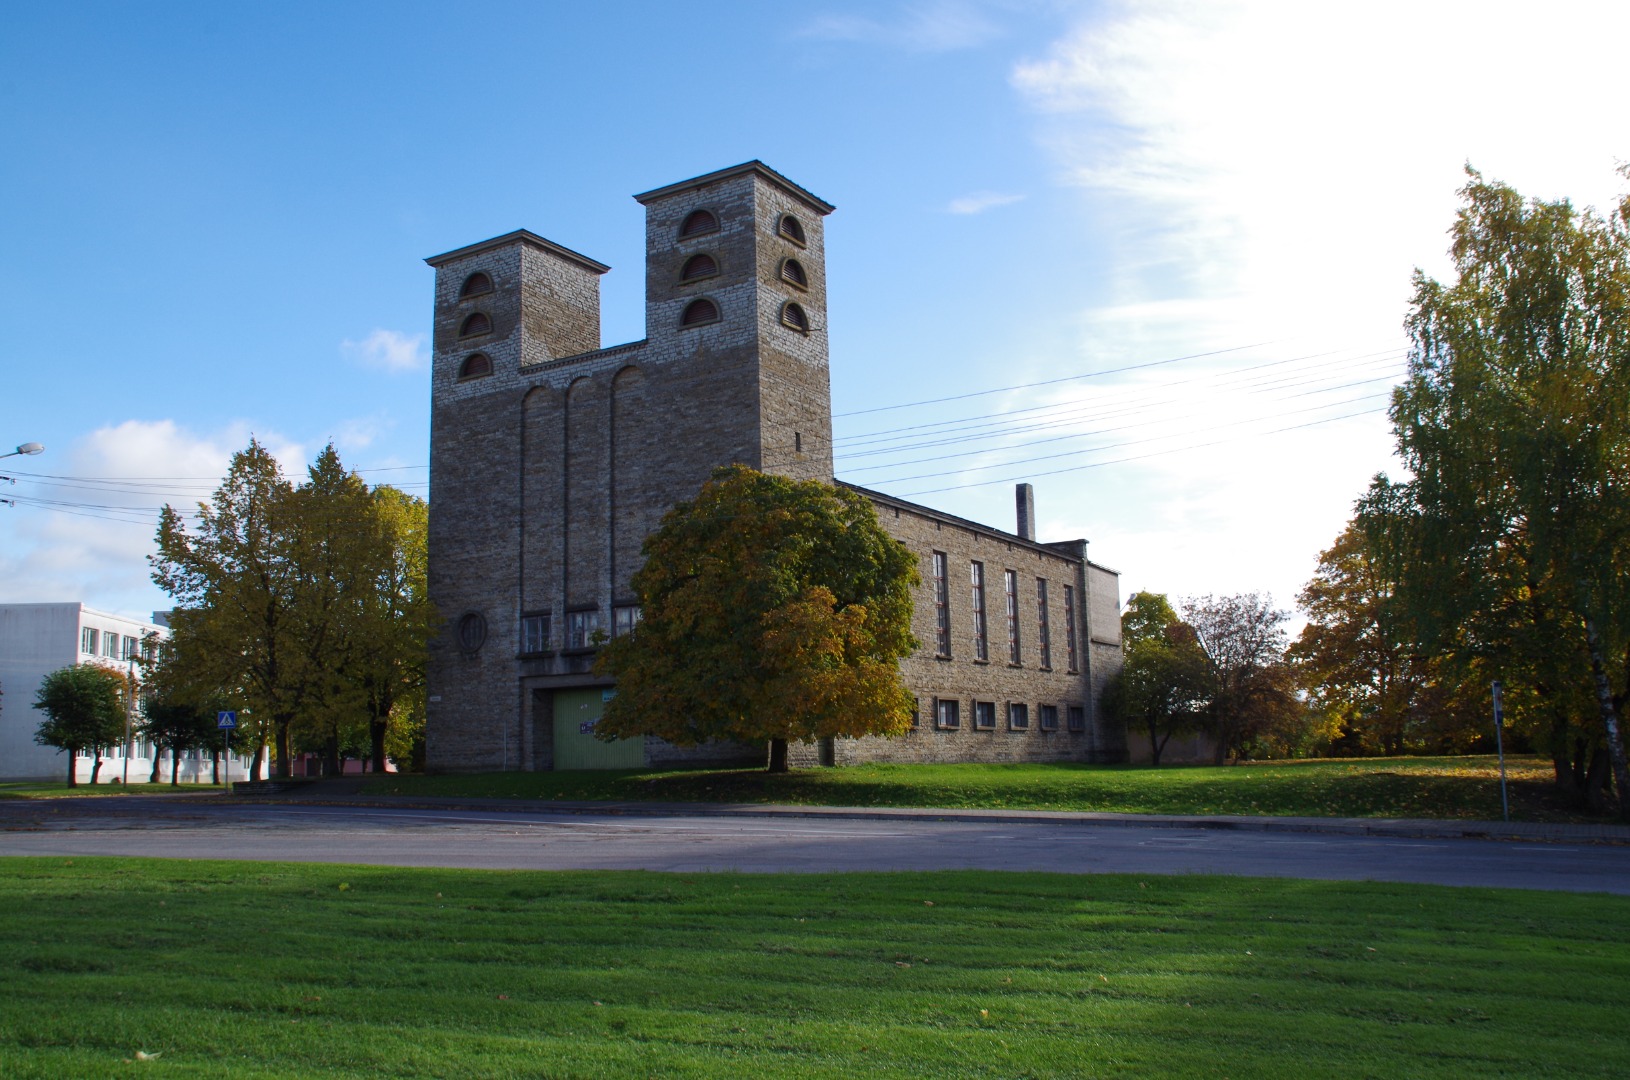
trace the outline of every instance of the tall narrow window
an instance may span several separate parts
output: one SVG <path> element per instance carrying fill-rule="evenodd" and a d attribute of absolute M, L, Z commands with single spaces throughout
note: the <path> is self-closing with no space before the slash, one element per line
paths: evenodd
<path fill-rule="evenodd" d="M 994 702 L 975 701 L 974 728 L 980 730 L 994 730 L 996 722 L 996 711 Z"/>
<path fill-rule="evenodd" d="M 1038 713 L 1038 721 L 1040 729 L 1044 731 L 1055 731 L 1058 727 L 1058 710 L 1056 705 L 1044 704 L 1039 706 Z"/>
<path fill-rule="evenodd" d="M 1063 592 L 1064 616 L 1066 623 L 1066 635 L 1067 667 L 1070 672 L 1078 671 L 1075 609 L 1074 600 L 1074 590 L 1072 586 L 1064 585 Z"/>
<path fill-rule="evenodd" d="M 959 727 L 959 703 L 953 699 L 936 699 L 935 706 L 936 726 L 941 729 L 955 729 Z"/>
<path fill-rule="evenodd" d="M 1010 664 L 1021 664 L 1021 646 L 1017 591 L 1017 571 L 1007 570 L 1005 574 L 1005 595 Z"/>
<path fill-rule="evenodd" d="M 1044 669 L 1051 669 L 1050 631 L 1048 605 L 1048 581 L 1038 578 L 1036 582 L 1038 613 L 1038 647 L 1040 655 L 1040 666 Z"/>
<path fill-rule="evenodd" d="M 971 564 L 971 597 L 973 620 L 973 637 L 975 660 L 988 661 L 988 645 L 986 619 L 984 569 L 982 562 L 974 561 Z"/>
<path fill-rule="evenodd" d="M 548 650 L 551 627 L 551 612 L 541 612 L 522 616 L 520 626 L 520 651 L 522 655 L 530 655 L 541 654 Z"/>
<path fill-rule="evenodd" d="M 1085 715 L 1083 706 L 1071 705 L 1067 707 L 1067 718 L 1068 730 L 1072 732 L 1085 732 Z"/>
<path fill-rule="evenodd" d="M 103 632 L 103 653 L 106 658 L 113 659 L 121 659 L 119 642 L 121 637 L 116 633 L 109 632 Z"/>
<path fill-rule="evenodd" d="M 90 655 L 96 655 L 98 648 L 98 631 L 90 626 L 82 628 L 81 652 Z"/>
<path fill-rule="evenodd" d="M 613 635 L 619 637 L 633 632 L 641 618 L 642 610 L 639 605 L 620 605 L 613 608 Z"/>
<path fill-rule="evenodd" d="M 932 555 L 932 570 L 935 604 L 936 632 L 936 656 L 949 657 L 951 653 L 950 618 L 948 596 L 947 567 L 947 558 L 944 552 L 934 551 Z"/>
<path fill-rule="evenodd" d="M 590 647 L 595 644 L 594 637 L 600 628 L 599 612 L 595 610 L 586 610 L 567 613 L 567 635 L 566 648 L 571 649 L 581 649 Z"/>
<path fill-rule="evenodd" d="M 1008 703 L 1008 726 L 1010 730 L 1027 730 L 1029 726 L 1029 714 L 1027 704 L 1019 703 Z"/>

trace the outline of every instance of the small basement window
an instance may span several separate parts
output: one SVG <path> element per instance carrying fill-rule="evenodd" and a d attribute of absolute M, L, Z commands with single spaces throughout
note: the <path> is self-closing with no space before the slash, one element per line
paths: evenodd
<path fill-rule="evenodd" d="M 685 307 L 681 320 L 681 327 L 689 327 L 702 325 L 720 321 L 721 316 L 717 305 L 709 299 L 699 299 L 692 302 Z"/>
<path fill-rule="evenodd" d="M 806 238 L 805 231 L 800 221 L 790 213 L 782 216 L 779 222 L 777 232 L 783 237 L 801 246 L 806 245 Z"/>
<path fill-rule="evenodd" d="M 788 258 L 783 262 L 780 275 L 782 280 L 801 289 L 807 289 L 808 285 L 807 273 L 801 263 L 795 259 Z"/>
<path fill-rule="evenodd" d="M 810 328 L 808 315 L 800 305 L 789 302 L 783 306 L 781 313 L 781 321 L 785 326 L 801 332 L 808 332 Z"/>
<path fill-rule="evenodd" d="M 476 272 L 466 278 L 459 292 L 459 299 L 465 299 L 490 293 L 495 289 L 491 279 L 485 272 Z"/>
<path fill-rule="evenodd" d="M 465 358 L 460 367 L 458 375 L 459 381 L 492 375 L 493 366 L 489 357 L 481 353 L 474 353 Z"/>
<path fill-rule="evenodd" d="M 466 318 L 460 326 L 459 337 L 468 337 L 486 334 L 491 332 L 492 326 L 489 317 L 481 312 L 475 312 Z"/>
<path fill-rule="evenodd" d="M 682 282 L 688 282 L 716 276 L 719 272 L 718 264 L 712 256 L 707 254 L 697 254 L 686 260 L 682 268 L 680 278 Z"/>
<path fill-rule="evenodd" d="M 718 218 L 710 211 L 703 209 L 693 211 L 684 219 L 679 232 L 679 238 L 684 239 L 716 232 L 719 228 Z"/>

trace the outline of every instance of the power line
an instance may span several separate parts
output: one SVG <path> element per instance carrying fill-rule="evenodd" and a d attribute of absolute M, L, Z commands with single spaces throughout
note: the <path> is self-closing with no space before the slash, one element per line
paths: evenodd
<path fill-rule="evenodd" d="M 834 414 L 834 418 L 897 410 L 918 406 L 972 398 L 1049 385 L 1156 367 L 1261 347 L 1272 342 L 1261 342 L 1253 344 L 1171 358 L 1036 382 L 942 397 L 919 401 Z"/>
<path fill-rule="evenodd" d="M 1076 472 L 1132 461 L 1141 460 L 1213 446 L 1318 426 L 1329 423 L 1386 412 L 1384 408 L 1359 411 L 1262 432 L 1258 432 L 1180 447 L 1146 453 L 1040 473 L 1030 473 L 998 479 L 910 492 L 901 497 L 907 498 L 956 490 L 961 490 Z"/>

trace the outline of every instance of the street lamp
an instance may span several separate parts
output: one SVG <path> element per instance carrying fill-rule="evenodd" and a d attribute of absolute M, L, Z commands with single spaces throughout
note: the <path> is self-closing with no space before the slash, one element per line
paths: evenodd
<path fill-rule="evenodd" d="M 18 446 L 15 451 L 8 453 L 0 454 L 0 458 L 23 455 L 37 455 L 43 452 L 45 448 L 43 444 L 36 442 L 26 442 Z"/>

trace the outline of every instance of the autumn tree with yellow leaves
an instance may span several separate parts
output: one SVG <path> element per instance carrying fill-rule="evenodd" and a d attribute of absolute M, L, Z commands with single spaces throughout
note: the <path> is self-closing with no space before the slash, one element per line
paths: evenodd
<path fill-rule="evenodd" d="M 787 771 L 789 742 L 824 738 L 903 734 L 909 728 L 915 701 L 900 679 L 898 662 L 916 646 L 910 632 L 911 590 L 918 580 L 914 557 L 883 530 L 869 501 L 853 491 L 732 466 L 719 469 L 693 500 L 677 505 L 644 544 L 645 564 L 632 580 L 643 609 L 637 630 L 608 642 L 597 660 L 596 673 L 613 676 L 619 685 L 595 732 L 605 740 L 652 734 L 682 747 L 717 739 L 769 746 L 769 772 Z"/>

